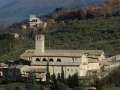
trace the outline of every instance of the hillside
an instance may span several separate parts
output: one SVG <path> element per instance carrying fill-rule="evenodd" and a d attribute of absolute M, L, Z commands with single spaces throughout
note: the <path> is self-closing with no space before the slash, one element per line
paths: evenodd
<path fill-rule="evenodd" d="M 96 7 L 96 5 L 101 5 L 105 6 L 105 10 L 106 9 L 110 9 L 108 8 L 106 8 L 106 4 L 107 6 L 108 7 L 110 5 L 117 4 L 115 3 L 119 4 L 120 3 L 119 0 L 2 0 L 0 2 L 0 24 L 9 25 L 9 24 L 11 25 L 12 23 L 19 22 L 25 19 L 31 14 L 36 14 L 37 16 L 41 15 L 45 15 L 52 12 L 55 8 L 61 7 L 72 8 L 76 8 L 76 7 L 78 8 L 86 6 Z M 105 1 L 105 5 L 103 2 Z M 97 11 L 99 11 L 98 9 Z"/>
<path fill-rule="evenodd" d="M 105 2 L 105 4 L 95 5 L 89 5 L 84 8 L 67 8 L 63 7 L 61 8 L 57 8 L 51 13 L 42 17 L 41 18 L 49 23 L 48 26 L 49 26 L 46 31 L 46 49 L 100 49 L 104 50 L 107 56 L 110 56 L 115 55 L 120 53 L 120 6 L 119 2 L 114 2 L 114 0 L 105 0 L 111 2 Z M 28 24 L 26 19 L 22 22 L 13 24 L 13 25 L 7 28 L 3 29 L 2 30 L 2 26 L 0 26 L 0 37 L 0 49 L 1 47 L 0 54 L 0 60 L 5 61 L 3 60 L 17 59 L 22 52 L 24 52 L 25 49 L 30 48 L 34 48 L 34 36 L 35 36 L 33 32 L 30 28 L 27 28 L 27 30 L 23 30 L 21 29 L 21 25 L 26 24 Z M 14 36 L 11 36 L 11 33 L 19 33 L 21 37 L 17 40 L 12 37 Z M 3 33 L 8 33 L 7 37 L 6 38 Z M 50 22 L 51 18 L 55 22 L 53 23 Z M 5 38 L 1 38 L 1 37 L 4 37 Z"/>
<path fill-rule="evenodd" d="M 19 56 L 27 49 L 33 47 L 33 41 L 31 40 L 28 41 L 28 39 L 26 40 L 24 40 L 20 38 L 14 38 L 14 35 L 11 33 L 9 32 L 11 31 L 5 32 L 6 29 L 3 30 L 5 31 L 3 31 L 0 29 L 1 33 L 0 31 L 0 62 L 2 61 L 11 60 L 15 60 L 19 59 Z"/>
<path fill-rule="evenodd" d="M 48 13 L 53 12 L 51 11 L 55 9 L 55 8 L 63 6 L 68 7 L 79 7 L 83 5 L 94 4 L 94 3 L 98 3 L 102 0 L 83 0 L 85 1 L 81 0 L 0 0 L 0 24 L 10 24 L 14 22 L 17 22 L 23 20 L 31 14 L 42 15 L 48 14 Z"/>
<path fill-rule="evenodd" d="M 80 7 L 69 7 L 69 8 L 65 6 L 58 7 L 53 9 L 54 10 L 49 13 L 44 15 L 38 16 L 40 15 L 36 14 L 39 18 L 40 16 L 40 19 L 47 21 L 50 26 L 54 24 L 54 23 L 69 22 L 69 20 L 79 19 L 80 20 L 92 19 L 97 18 L 106 18 L 114 16 L 120 16 L 120 1 L 118 0 L 103 0 L 103 3 L 97 2 L 97 4 L 90 4 Z M 12 24 L 11 26 L 10 24 L 10 28 L 21 28 L 22 25 L 27 24 L 28 24 L 27 21 L 28 23 L 28 18 L 26 18 L 26 19 L 20 22 Z M 74 1 L 73 5 L 75 3 Z M 94 1 L 95 2 L 96 0 Z M 101 0 L 98 0 L 99 1 Z"/>
<path fill-rule="evenodd" d="M 61 48 L 64 49 L 103 49 L 106 53 L 106 54 L 110 56 L 110 55 L 119 54 L 120 52 L 120 18 L 118 17 L 110 17 L 112 18 L 103 19 L 99 19 L 79 20 L 69 21 L 69 22 L 59 26 L 52 30 L 48 30 L 46 37 L 47 41 L 45 42 L 48 44 L 46 44 L 48 48 L 61 49 Z"/>
<path fill-rule="evenodd" d="M 120 53 L 120 17 L 109 17 L 109 18 L 95 19 L 81 20 L 75 19 L 77 20 L 72 20 L 68 22 L 61 24 L 62 23 L 53 26 L 53 27 L 48 29 L 46 32 L 46 49 L 84 49 L 82 50 L 89 49 L 99 49 L 104 50 L 106 55 L 109 56 L 115 55 Z M 17 41 L 15 45 L 17 47 L 12 47 L 9 51 L 1 55 L 0 60 L 5 61 L 3 60 L 15 59 L 19 57 L 19 56 L 25 49 L 30 48 L 34 48 L 34 35 L 31 30 L 27 29 L 25 33 L 27 32 L 28 33 L 24 35 L 26 36 L 27 34 L 28 39 L 24 41 L 22 40 L 15 40 Z M 1 50 L 4 49 L 1 45 L 5 47 L 6 49 L 5 43 L 1 42 L 0 41 L 0 46 Z M 23 36 L 23 31 L 22 32 L 20 28 L 20 30 L 22 33 Z M 9 47 L 8 45 L 7 47 Z M 20 43 L 17 43 L 18 42 Z"/>

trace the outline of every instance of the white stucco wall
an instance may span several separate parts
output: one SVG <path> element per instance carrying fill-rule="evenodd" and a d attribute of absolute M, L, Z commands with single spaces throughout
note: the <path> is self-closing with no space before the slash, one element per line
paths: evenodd
<path fill-rule="evenodd" d="M 87 75 L 88 67 L 87 69 L 88 64 L 81 64 L 79 68 L 79 76 L 81 77 L 85 77 Z"/>
<path fill-rule="evenodd" d="M 87 66 L 88 70 L 98 70 L 99 71 L 100 70 L 100 66 L 99 63 L 89 63 Z"/>
<path fill-rule="evenodd" d="M 79 67 L 80 66 L 57 66 L 53 65 L 55 66 L 49 66 L 49 70 L 50 74 L 51 75 L 55 74 L 57 78 L 59 72 L 60 76 L 62 71 L 61 70 L 63 69 L 65 77 L 66 78 L 68 78 L 70 74 L 71 76 L 77 73 L 79 74 L 79 70 L 80 72 Z M 31 68 L 43 68 L 47 70 L 47 66 L 31 66 Z"/>
<path fill-rule="evenodd" d="M 87 74 L 87 70 L 80 70 L 79 73 L 80 71 L 79 76 L 81 77 L 85 77 Z"/>
<path fill-rule="evenodd" d="M 57 62 L 57 59 L 61 59 L 61 62 L 80 62 L 81 58 L 79 57 L 53 57 L 55 56 L 51 57 L 39 57 L 41 56 L 37 57 L 32 57 L 32 60 L 33 62 L 36 61 L 37 58 L 39 58 L 41 62 L 42 60 L 43 62 L 43 58 L 44 59 L 48 60 L 53 59 L 54 62 Z"/>
<path fill-rule="evenodd" d="M 34 15 L 31 15 L 29 18 L 29 23 L 30 27 L 32 27 L 36 25 L 39 26 L 37 25 L 42 24 L 42 21 Z"/>
<path fill-rule="evenodd" d="M 79 67 L 77 66 L 49 66 L 49 71 L 52 76 L 53 72 L 56 76 L 57 77 L 59 72 L 60 76 L 61 74 L 62 71 L 61 71 L 63 67 L 64 74 L 66 79 L 67 78 L 68 78 L 70 74 L 71 76 L 77 73 L 79 73 Z"/>

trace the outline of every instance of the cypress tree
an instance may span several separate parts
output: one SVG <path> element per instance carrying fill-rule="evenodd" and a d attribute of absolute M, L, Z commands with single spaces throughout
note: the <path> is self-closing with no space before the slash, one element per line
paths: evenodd
<path fill-rule="evenodd" d="M 63 81 L 65 81 L 64 74 L 63 65 L 61 68 L 61 81 L 65 82 Z"/>
<path fill-rule="evenodd" d="M 50 78 L 49 65 L 49 60 L 47 63 L 47 68 L 46 79 L 46 83 L 49 84 L 50 82 Z"/>

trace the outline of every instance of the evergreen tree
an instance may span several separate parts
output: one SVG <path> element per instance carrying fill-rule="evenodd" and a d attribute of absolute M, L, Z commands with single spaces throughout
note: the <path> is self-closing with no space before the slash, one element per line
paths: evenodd
<path fill-rule="evenodd" d="M 79 80 L 78 73 L 77 73 L 72 76 L 72 80 L 74 83 L 72 84 L 76 87 L 80 86 L 79 85 Z"/>
<path fill-rule="evenodd" d="M 56 81 L 56 76 L 53 72 L 53 75 L 51 75 L 51 81 L 54 82 Z"/>
<path fill-rule="evenodd" d="M 85 88 L 85 83 L 80 80 L 77 72 L 76 74 L 75 74 L 72 76 L 69 75 L 68 80 L 67 78 L 67 83 L 69 87 L 74 89 L 75 90 L 84 90 Z"/>
<path fill-rule="evenodd" d="M 61 78 L 60 73 L 58 73 L 57 78 L 58 81 L 61 81 Z"/>
<path fill-rule="evenodd" d="M 69 75 L 69 77 L 67 79 L 67 83 L 70 88 L 73 88 L 73 83 L 74 83 L 71 75 Z"/>
<path fill-rule="evenodd" d="M 50 76 L 49 67 L 49 60 L 47 63 L 47 68 L 46 79 L 46 83 L 49 87 L 50 80 Z"/>
<path fill-rule="evenodd" d="M 64 70 L 62 65 L 61 70 L 61 81 L 65 82 L 64 74 Z"/>
<path fill-rule="evenodd" d="M 51 74 L 51 81 L 52 81 L 50 89 L 52 90 L 56 90 L 56 84 L 57 80 L 55 75 L 54 72 L 52 76 Z"/>

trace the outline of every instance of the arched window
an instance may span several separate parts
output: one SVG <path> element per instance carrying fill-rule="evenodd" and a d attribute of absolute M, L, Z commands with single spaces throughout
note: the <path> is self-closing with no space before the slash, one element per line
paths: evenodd
<path fill-rule="evenodd" d="M 36 61 L 40 61 L 40 59 L 38 58 L 36 58 Z"/>
<path fill-rule="evenodd" d="M 53 59 L 51 58 L 48 60 L 51 62 L 53 62 Z"/>
<path fill-rule="evenodd" d="M 61 62 L 61 59 L 58 58 L 57 61 L 60 62 Z"/>
<path fill-rule="evenodd" d="M 43 58 L 43 61 L 47 61 L 47 59 L 45 58 Z"/>

